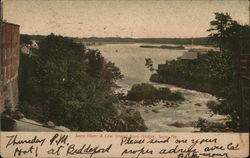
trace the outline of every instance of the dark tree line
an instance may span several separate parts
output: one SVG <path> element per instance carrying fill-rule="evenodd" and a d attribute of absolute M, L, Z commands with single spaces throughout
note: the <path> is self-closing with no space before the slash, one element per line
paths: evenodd
<path fill-rule="evenodd" d="M 117 100 L 112 94 L 111 88 L 115 83 L 115 81 L 123 77 L 118 67 L 115 66 L 114 63 L 106 61 L 98 50 L 94 50 L 86 49 L 82 44 L 74 43 L 73 40 L 68 38 L 51 34 L 39 42 L 39 50 L 33 50 L 33 55 L 29 56 L 21 53 L 21 59 L 20 64 L 19 75 L 20 109 L 29 117 L 41 121 L 46 121 L 50 120 L 59 125 L 63 125 L 73 130 L 88 131 L 92 130 L 96 131 L 100 130 L 100 121 L 104 118 L 114 115 L 114 107 L 111 105 Z"/>

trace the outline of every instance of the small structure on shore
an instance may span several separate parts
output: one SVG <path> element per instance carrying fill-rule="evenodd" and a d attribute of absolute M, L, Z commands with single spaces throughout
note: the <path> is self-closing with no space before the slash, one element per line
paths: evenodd
<path fill-rule="evenodd" d="M 197 59 L 199 55 L 206 54 L 210 51 L 209 50 L 201 49 L 191 49 L 187 51 L 184 51 L 183 55 L 180 57 L 180 59 L 185 60 L 193 60 Z"/>

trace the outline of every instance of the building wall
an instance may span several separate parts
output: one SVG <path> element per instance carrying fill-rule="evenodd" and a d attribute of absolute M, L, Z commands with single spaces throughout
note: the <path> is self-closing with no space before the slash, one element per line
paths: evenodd
<path fill-rule="evenodd" d="M 12 107 L 13 110 L 16 106 L 18 102 L 18 78 L 19 56 L 19 27 L 18 25 L 2 22 L 1 25 L 1 35 L 0 60 L 0 112 L 4 111 L 4 106 L 5 100 L 9 100 L 13 106 Z"/>

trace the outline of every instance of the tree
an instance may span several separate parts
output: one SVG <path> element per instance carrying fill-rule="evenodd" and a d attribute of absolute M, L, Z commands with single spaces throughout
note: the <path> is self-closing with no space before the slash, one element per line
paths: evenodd
<path fill-rule="evenodd" d="M 231 16 L 227 13 L 220 13 L 216 12 L 215 15 L 215 20 L 212 20 L 210 23 L 210 28 L 206 31 L 211 32 L 213 32 L 209 35 L 211 38 L 211 39 L 218 43 L 219 47 L 220 47 L 220 51 L 225 52 L 228 48 L 228 47 L 232 46 L 234 41 L 240 33 L 241 27 L 235 20 L 232 20 Z M 232 47 L 231 48 L 232 50 Z"/>
<path fill-rule="evenodd" d="M 20 36 L 20 44 L 32 44 L 31 37 L 30 35 L 22 34 Z"/>
<path fill-rule="evenodd" d="M 87 62 L 88 64 L 87 73 L 91 76 L 99 79 L 98 80 L 98 81 L 109 85 L 114 83 L 115 81 L 123 78 L 123 76 L 121 73 L 119 68 L 115 66 L 115 64 L 109 61 L 108 63 L 103 56 L 101 54 L 99 50 L 94 50 L 88 49 L 86 53 Z"/>
<path fill-rule="evenodd" d="M 215 20 L 210 22 L 211 28 L 207 31 L 214 31 L 209 36 L 218 43 L 223 54 L 218 53 L 208 60 L 209 61 L 208 65 L 210 65 L 209 73 L 212 74 L 211 77 L 216 79 L 223 84 L 223 96 L 224 100 L 219 105 L 211 110 L 216 113 L 228 115 L 232 120 L 230 123 L 233 128 L 237 129 L 239 126 L 239 118 L 244 116 L 241 116 L 241 112 L 239 107 L 240 105 L 239 101 L 240 99 L 238 86 L 236 84 L 238 81 L 237 70 L 238 48 L 237 43 L 238 45 L 238 38 L 243 35 L 250 35 L 250 26 L 246 25 L 240 25 L 230 17 L 228 13 L 224 14 L 225 13 L 215 13 Z"/>
<path fill-rule="evenodd" d="M 50 120 L 59 125 L 63 125 L 73 130 L 88 131 L 96 131 L 100 130 L 101 119 L 114 116 L 114 107 L 112 105 L 116 98 L 110 93 L 111 89 L 111 85 L 105 83 L 111 83 L 120 78 L 116 76 L 121 75 L 119 69 L 113 64 L 107 63 L 98 50 L 87 50 L 82 44 L 74 43 L 73 40 L 68 38 L 51 34 L 39 42 L 39 49 L 37 53 L 32 56 L 32 61 L 30 67 L 34 68 L 34 71 L 27 76 L 22 72 L 20 87 L 20 94 L 24 91 L 29 91 L 24 86 L 26 80 L 32 79 L 33 83 L 31 88 L 27 87 L 31 90 L 30 94 L 35 93 L 39 98 L 35 99 L 40 101 L 39 103 L 35 102 L 35 104 L 40 106 L 42 110 L 47 116 L 46 121 Z M 27 66 L 20 69 L 22 71 L 27 71 Z M 34 104 L 31 100 L 27 99 L 29 104 Z M 33 87 L 38 87 L 39 91 L 35 91 Z M 104 73 L 106 77 L 102 77 Z M 29 57 L 24 59 L 29 60 Z"/>
<path fill-rule="evenodd" d="M 145 63 L 146 61 L 145 65 L 152 73 L 155 69 L 153 67 L 153 62 L 151 58 L 145 58 Z"/>

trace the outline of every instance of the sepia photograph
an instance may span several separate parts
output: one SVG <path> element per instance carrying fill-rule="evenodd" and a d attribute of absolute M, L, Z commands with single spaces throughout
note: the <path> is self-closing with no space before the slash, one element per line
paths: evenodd
<path fill-rule="evenodd" d="M 175 133 L 230 133 L 249 132 L 250 68 L 250 2 L 246 0 L 1 0 L 0 35 L 0 97 L 1 131 L 17 132 L 142 132 L 146 133 L 155 132 L 164 133 L 168 132 Z"/>

